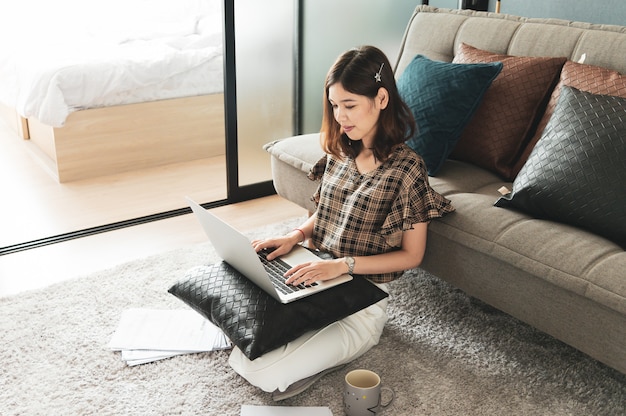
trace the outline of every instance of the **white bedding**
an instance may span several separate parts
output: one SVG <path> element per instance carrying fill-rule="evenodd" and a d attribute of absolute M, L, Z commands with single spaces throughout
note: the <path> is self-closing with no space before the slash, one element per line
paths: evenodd
<path fill-rule="evenodd" d="M 99 4 L 81 0 L 16 0 L 17 5 L 0 5 L 0 102 L 15 109 L 23 117 L 34 117 L 43 123 L 55 127 L 61 127 L 70 113 L 76 110 L 180 97 L 217 93 L 223 91 L 222 24 L 221 1 L 214 0 L 108 0 Z"/>

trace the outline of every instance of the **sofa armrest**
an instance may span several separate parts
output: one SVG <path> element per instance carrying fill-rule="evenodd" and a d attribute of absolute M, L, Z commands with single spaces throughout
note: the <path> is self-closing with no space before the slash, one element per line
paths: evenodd
<path fill-rule="evenodd" d="M 317 189 L 318 183 L 307 178 L 307 174 L 313 166 L 324 154 L 320 144 L 319 132 L 311 134 L 301 135 L 278 140 L 268 143 L 263 147 L 271 156 L 272 175 L 275 189 L 280 196 L 306 209 L 310 212 L 314 212 L 316 208 L 311 198 Z"/>

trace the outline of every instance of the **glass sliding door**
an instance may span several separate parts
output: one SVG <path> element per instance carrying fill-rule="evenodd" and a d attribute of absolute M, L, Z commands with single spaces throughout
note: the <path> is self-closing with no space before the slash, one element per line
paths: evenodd
<path fill-rule="evenodd" d="M 216 203 L 227 199 L 224 91 L 224 0 L 158 0 L 147 3 L 142 0 L 113 0 L 100 4 L 70 0 L 59 0 L 53 4 L 45 0 L 15 2 L 15 11 L 0 17 L 0 63 L 0 116 L 6 114 L 0 121 L 0 172 L 3 178 L 3 209 L 0 218 L 0 254 L 16 251 L 175 215 L 185 211 L 187 194 L 202 203 Z M 20 133 L 8 121 L 14 120 L 23 113 L 26 135 Z M 69 114 L 60 118 L 66 104 Z M 48 90 L 55 94 L 38 96 Z"/>
<path fill-rule="evenodd" d="M 296 60 L 299 1 L 208 0 L 154 1 L 148 10 L 142 0 L 113 0 L 98 6 L 85 6 L 77 0 L 60 0 L 53 6 L 43 0 L 28 0 L 41 4 L 30 13 L 0 17 L 1 22 L 14 22 L 10 29 L 37 39 L 45 39 L 46 22 L 68 30 L 50 31 L 55 48 L 53 56 L 62 55 L 61 63 L 89 57 L 86 67 L 96 71 L 90 75 L 64 77 L 74 82 L 71 92 L 87 92 L 97 88 L 88 81 L 105 77 L 113 55 L 120 53 L 128 62 L 136 58 L 147 66 L 120 70 L 111 74 L 139 82 L 141 88 L 122 93 L 123 100 L 75 110 L 63 127 L 49 130 L 62 136 L 72 127 L 72 118 L 96 113 L 74 137 L 85 144 L 68 151 L 88 174 L 66 180 L 56 175 L 53 157 L 63 152 L 53 146 L 57 138 L 47 143 L 34 139 L 42 120 L 28 119 L 31 137 L 21 139 L 9 123 L 0 122 L 0 173 L 3 178 L 4 207 L 0 220 L 0 256 L 115 229 L 189 213 L 184 196 L 190 196 L 207 207 L 228 204 L 273 193 L 269 156 L 261 147 L 267 142 L 292 135 L 296 130 Z M 68 23 L 78 24 L 86 32 L 80 37 L 78 29 L 57 25 L 70 3 L 83 18 L 71 17 Z M 28 69 L 44 72 L 51 60 L 39 59 L 28 61 L 26 55 L 19 62 L 35 62 Z M 18 48 L 6 38 L 4 44 L 10 52 L 33 53 L 33 49 Z M 94 168 L 106 159 L 113 170 L 92 175 Z M 89 53 L 70 54 L 81 49 L 70 42 L 94 42 L 84 46 Z M 11 118 L 16 110 L 0 98 L 0 116 L 7 106 Z M 97 45 L 104 45 L 104 56 L 98 55 Z M 150 93 L 146 99 L 140 99 L 140 93 Z M 29 19 L 21 24 L 21 15 Z M 0 54 L 0 63 L 8 56 Z M 187 159 L 177 158 L 183 152 Z M 141 146 L 129 151 L 138 142 Z"/>

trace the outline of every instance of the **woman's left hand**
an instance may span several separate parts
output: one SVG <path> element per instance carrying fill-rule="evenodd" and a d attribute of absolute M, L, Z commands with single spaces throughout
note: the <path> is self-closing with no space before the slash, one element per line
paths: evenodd
<path fill-rule="evenodd" d="M 285 275 L 287 277 L 286 284 L 297 285 L 301 284 L 310 285 L 318 281 L 331 280 L 347 272 L 347 264 L 340 258 L 338 259 L 326 260 L 304 263 L 296 266 L 287 271 Z"/>

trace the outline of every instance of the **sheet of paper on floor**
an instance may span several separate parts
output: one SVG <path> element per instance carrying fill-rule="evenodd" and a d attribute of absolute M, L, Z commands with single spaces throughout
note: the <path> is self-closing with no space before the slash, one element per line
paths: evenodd
<path fill-rule="evenodd" d="M 300 407 L 278 406 L 242 405 L 240 416 L 296 416 L 333 416 L 329 407 Z"/>
<path fill-rule="evenodd" d="M 131 308 L 122 312 L 119 324 L 109 343 L 109 349 L 116 351 L 121 351 L 122 358 L 129 365 L 137 365 L 172 357 L 177 355 L 226 349 L 232 346 L 230 342 L 220 329 L 198 313 L 190 309 L 164 310 L 135 308 Z"/>

